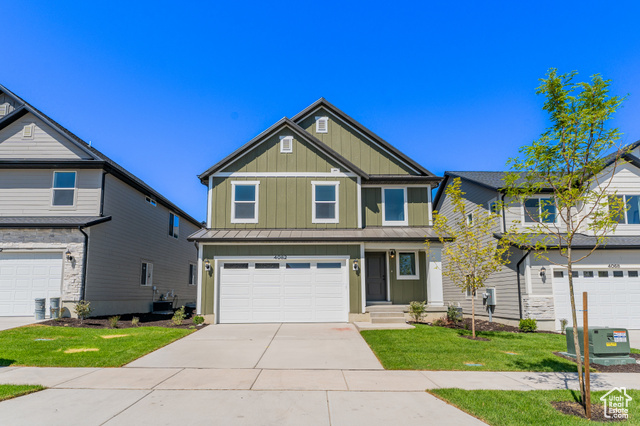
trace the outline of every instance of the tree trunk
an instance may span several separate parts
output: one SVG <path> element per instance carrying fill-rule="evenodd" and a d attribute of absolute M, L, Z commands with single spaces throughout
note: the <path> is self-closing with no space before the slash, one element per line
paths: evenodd
<path fill-rule="evenodd" d="M 591 402 L 586 400 L 586 392 L 583 374 L 582 370 L 583 366 L 582 356 L 580 348 L 577 326 L 578 326 L 575 302 L 572 271 L 573 273 L 572 262 L 572 257 L 571 248 L 569 248 L 567 254 L 567 265 L 569 285 L 572 316 L 574 327 L 574 336 L 573 336 L 576 355 L 577 368 L 579 379 L 579 384 L 581 396 L 581 400 L 586 413 L 587 404 Z M 589 347 L 585 347 L 585 351 L 587 351 Z M 585 366 L 585 368 L 589 368 L 589 366 Z"/>
<path fill-rule="evenodd" d="M 474 288 L 472 288 L 472 336 L 475 340 L 476 335 L 475 330 L 475 307 L 476 289 Z"/>

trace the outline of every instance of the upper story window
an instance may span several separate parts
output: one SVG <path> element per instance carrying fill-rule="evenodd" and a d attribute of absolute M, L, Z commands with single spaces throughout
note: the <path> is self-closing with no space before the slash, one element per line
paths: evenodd
<path fill-rule="evenodd" d="M 73 206 L 75 202 L 76 172 L 70 171 L 54 171 L 53 182 L 52 206 Z"/>
<path fill-rule="evenodd" d="M 383 212 L 382 222 L 383 226 L 408 226 L 407 188 L 382 188 L 382 214 Z"/>
<path fill-rule="evenodd" d="M 468 226 L 473 226 L 474 221 L 473 214 L 474 213 L 469 213 L 468 215 L 467 213 L 467 217 L 466 221 Z"/>
<path fill-rule="evenodd" d="M 617 218 L 616 216 L 616 221 L 621 224 L 640 224 L 640 195 L 620 195 L 616 196 L 619 200 L 623 201 L 626 207 L 625 211 L 621 212 Z"/>
<path fill-rule="evenodd" d="M 339 223 L 338 202 L 338 196 L 339 182 L 314 181 L 312 184 L 312 223 Z"/>
<path fill-rule="evenodd" d="M 497 200 L 494 199 L 488 203 L 488 208 L 490 213 L 499 215 L 501 214 L 500 210 L 500 206 Z"/>
<path fill-rule="evenodd" d="M 556 207 L 553 198 L 547 197 L 535 197 L 524 200 L 524 223 L 555 223 L 557 218 Z"/>
<path fill-rule="evenodd" d="M 151 205 L 155 207 L 157 205 L 156 201 L 151 198 L 147 196 L 145 196 L 145 201 Z"/>
<path fill-rule="evenodd" d="M 315 117 L 316 121 L 316 133 L 328 133 L 328 117 L 324 116 L 325 117 Z"/>
<path fill-rule="evenodd" d="M 170 213 L 169 230 L 169 235 L 177 239 L 179 236 L 179 218 L 176 214 Z"/>
<path fill-rule="evenodd" d="M 258 197 L 259 181 L 237 181 L 231 182 L 232 188 L 231 223 L 258 223 Z"/>
<path fill-rule="evenodd" d="M 280 139 L 280 152 L 283 153 L 292 153 L 293 145 L 293 137 L 291 136 L 281 136 Z"/>

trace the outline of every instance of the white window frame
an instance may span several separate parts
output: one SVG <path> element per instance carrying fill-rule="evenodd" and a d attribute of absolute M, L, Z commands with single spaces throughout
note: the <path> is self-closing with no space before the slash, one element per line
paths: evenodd
<path fill-rule="evenodd" d="M 230 222 L 235 224 L 236 223 L 258 223 L 259 209 L 259 189 L 260 181 L 231 181 L 231 218 Z M 250 219 L 241 218 L 239 219 L 235 218 L 235 207 L 236 203 L 235 196 L 235 189 L 236 185 L 244 186 L 253 185 L 255 188 L 255 213 L 254 218 Z M 252 202 L 247 202 L 239 201 L 239 203 L 250 203 Z"/>
<path fill-rule="evenodd" d="M 22 139 L 25 139 L 30 140 L 34 139 L 35 128 L 35 124 L 33 123 L 29 123 L 31 124 L 27 124 L 23 127 L 22 134 Z M 27 128 L 29 133 L 27 135 Z"/>
<path fill-rule="evenodd" d="M 419 264 L 419 251 L 411 250 L 396 250 L 396 275 L 398 280 L 416 280 L 420 279 Z M 400 275 L 400 255 L 405 253 L 413 253 L 415 257 L 415 275 Z"/>
<path fill-rule="evenodd" d="M 311 208 L 312 212 L 312 223 L 339 223 L 339 189 L 340 181 L 312 181 L 312 204 Z M 335 186 L 335 218 L 331 219 L 320 218 L 316 218 L 316 186 Z M 330 202 L 326 202 L 318 201 L 318 203 L 332 203 Z"/>
<path fill-rule="evenodd" d="M 465 298 L 468 300 L 474 299 L 474 297 L 472 294 L 472 289 L 468 288 L 465 288 Z M 475 299 L 477 299 L 478 295 L 478 289 L 475 289 Z"/>
<path fill-rule="evenodd" d="M 75 209 L 76 207 L 78 187 L 77 183 L 78 179 L 78 172 L 74 170 L 54 170 L 52 175 L 51 196 L 51 207 L 54 209 L 62 209 L 60 210 L 69 209 Z M 56 173 L 74 173 L 74 188 L 55 188 L 55 179 Z M 73 205 L 54 205 L 54 195 L 56 190 L 59 191 L 73 191 Z"/>
<path fill-rule="evenodd" d="M 497 197 L 495 197 L 487 202 L 487 209 L 490 214 L 495 214 L 499 216 L 503 216 L 502 215 L 501 209 L 497 209 L 499 210 L 495 212 L 492 211 L 492 205 L 495 204 L 497 205 L 499 201 Z"/>
<path fill-rule="evenodd" d="M 292 153 L 293 151 L 293 136 L 280 136 L 280 153 Z M 285 140 L 288 140 L 290 143 L 289 148 L 287 151 L 284 146 Z"/>
<path fill-rule="evenodd" d="M 526 198 L 522 200 L 521 211 L 521 225 L 526 227 L 535 226 L 541 224 L 546 224 L 550 225 L 553 224 L 558 225 L 560 222 L 560 213 L 556 203 L 554 204 L 556 211 L 555 216 L 555 222 L 536 222 L 538 221 L 530 222 L 525 221 L 528 217 L 526 213 L 525 202 L 529 199 L 533 199 L 535 198 L 540 199 L 555 198 L 550 194 L 548 195 L 542 194 L 540 195 L 536 195 Z M 540 204 L 537 209 L 539 209 L 538 214 L 540 214 Z"/>
<path fill-rule="evenodd" d="M 382 205 L 382 226 L 408 226 L 408 192 L 406 186 L 381 186 L 382 195 L 381 193 Z M 385 190 L 387 189 L 402 189 L 404 193 L 404 221 L 386 221 L 386 209 Z"/>
<path fill-rule="evenodd" d="M 153 262 L 149 261 L 150 260 L 141 259 L 140 268 L 139 285 L 145 287 L 153 286 Z M 145 282 L 143 285 L 142 280 L 142 266 L 146 263 L 147 267 L 146 271 L 147 275 L 145 278 Z"/>
<path fill-rule="evenodd" d="M 169 231 L 168 235 L 173 238 L 177 239 L 179 238 L 180 230 L 180 216 L 173 212 L 169 212 L 170 216 Z M 178 220 L 178 227 L 175 226 L 175 218 L 179 219 Z"/>
<path fill-rule="evenodd" d="M 316 133 L 324 134 L 328 133 L 328 116 L 316 116 L 315 119 L 316 129 Z M 319 125 L 320 121 L 324 121 L 325 123 L 325 129 L 324 131 L 320 131 L 319 129 Z"/>
<path fill-rule="evenodd" d="M 632 224 L 628 223 L 628 211 L 626 208 L 626 197 L 629 196 L 633 196 L 640 197 L 640 194 L 634 194 L 628 193 L 630 194 L 624 193 L 626 194 L 616 194 L 613 196 L 618 197 L 623 197 L 623 202 L 625 207 L 624 212 L 624 218 L 625 222 L 623 223 L 618 223 L 618 227 L 620 225 L 626 226 L 625 227 L 629 226 L 631 227 L 635 226 L 636 227 L 640 226 L 640 224 Z"/>
<path fill-rule="evenodd" d="M 466 222 L 468 226 L 473 226 L 474 224 L 474 217 L 473 212 L 469 212 L 471 213 L 467 213 Z"/>
<path fill-rule="evenodd" d="M 194 287 L 197 283 L 198 279 L 198 271 L 197 266 L 194 262 L 189 262 L 189 274 L 188 285 L 193 285 Z M 193 269 L 193 275 L 191 272 Z"/>
<path fill-rule="evenodd" d="M 157 205 L 157 202 L 152 198 L 148 196 L 145 196 L 145 202 L 154 207 L 158 206 Z"/>

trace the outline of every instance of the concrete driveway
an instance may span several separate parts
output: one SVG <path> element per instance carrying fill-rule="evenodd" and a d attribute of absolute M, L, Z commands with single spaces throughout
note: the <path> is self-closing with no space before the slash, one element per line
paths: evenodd
<path fill-rule="evenodd" d="M 340 324 L 234 324 L 212 325 L 154 352 L 131 363 L 126 367 L 236 369 L 289 369 L 312 370 L 325 369 L 348 370 L 382 370 L 383 368 L 364 340 L 352 324 L 338 323 Z"/>
<path fill-rule="evenodd" d="M 20 327 L 26 325 L 32 324 L 37 322 L 32 315 L 31 317 L 0 317 L 0 331 Z"/>

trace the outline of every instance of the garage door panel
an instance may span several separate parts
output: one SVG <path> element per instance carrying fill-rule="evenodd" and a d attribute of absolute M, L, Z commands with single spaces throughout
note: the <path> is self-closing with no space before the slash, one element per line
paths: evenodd
<path fill-rule="evenodd" d="M 246 296 L 250 294 L 251 290 L 250 286 L 246 285 L 240 285 L 237 284 L 233 285 L 226 286 L 220 290 L 223 296 L 227 296 L 231 297 L 239 295 L 244 295 Z"/>
<path fill-rule="evenodd" d="M 294 286 L 290 285 L 284 285 L 284 292 L 285 296 L 309 295 L 313 294 L 313 286 L 309 285 L 298 285 Z"/>
<path fill-rule="evenodd" d="M 307 310 L 298 310 L 294 311 L 284 311 L 283 322 L 314 322 L 315 319 L 312 313 Z"/>
<path fill-rule="evenodd" d="M 252 306 L 257 309 L 262 308 L 280 308 L 282 304 L 281 303 L 281 299 L 279 298 L 256 298 L 254 297 L 252 301 Z"/>
<path fill-rule="evenodd" d="M 242 320 L 237 322 L 242 322 L 246 323 L 253 322 L 282 322 L 282 317 L 280 312 L 254 310 L 252 314 L 249 317 L 249 319 Z M 225 322 L 231 322 L 234 320 L 231 318 L 228 319 L 230 320 Z"/>

